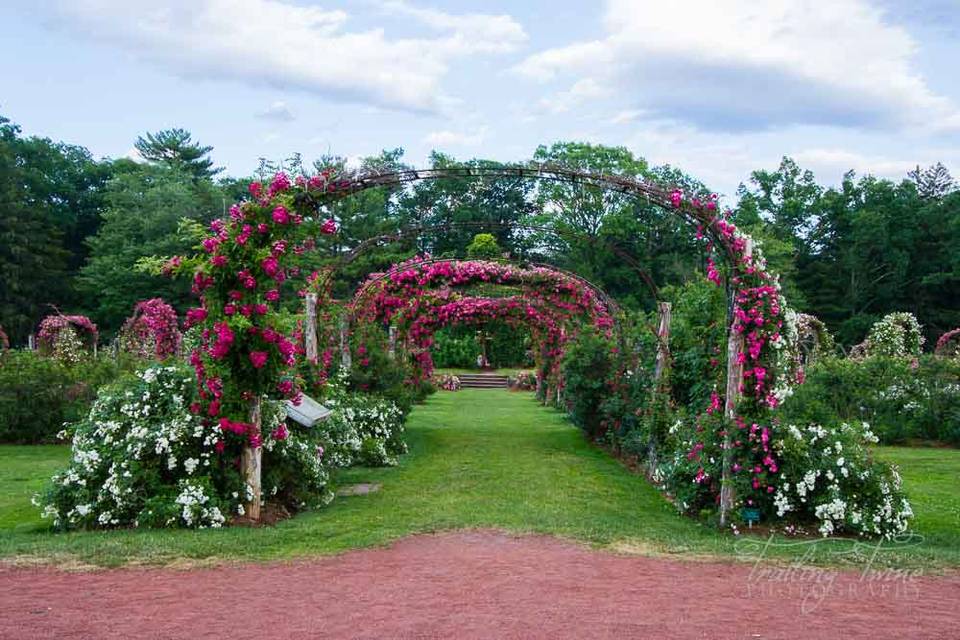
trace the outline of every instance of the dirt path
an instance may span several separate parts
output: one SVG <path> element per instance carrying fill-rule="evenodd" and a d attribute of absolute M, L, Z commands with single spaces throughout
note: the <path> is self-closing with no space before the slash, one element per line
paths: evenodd
<path fill-rule="evenodd" d="M 816 575 L 794 572 L 751 579 L 751 565 L 689 562 L 599 552 L 547 537 L 518 537 L 483 531 L 419 536 L 402 540 L 388 548 L 358 551 L 305 562 L 190 570 L 136 569 L 68 573 L 47 569 L 0 569 L 0 638 L 529 638 L 871 638 L 960 638 L 960 576 L 879 582 L 860 580 L 859 574 L 830 572 Z M 812 581 L 828 588 L 811 592 Z"/>

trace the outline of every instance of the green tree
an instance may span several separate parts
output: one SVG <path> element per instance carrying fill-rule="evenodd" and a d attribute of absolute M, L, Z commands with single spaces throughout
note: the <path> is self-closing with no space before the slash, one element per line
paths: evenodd
<path fill-rule="evenodd" d="M 161 297 L 181 311 L 192 302 L 188 281 L 144 273 L 133 268 L 139 259 L 152 256 L 171 256 L 190 252 L 195 241 L 178 233 L 180 221 L 185 218 L 205 223 L 222 214 L 223 196 L 209 180 L 195 180 L 193 176 L 162 165 L 140 165 L 130 171 L 119 174 L 108 183 L 106 190 L 107 207 L 103 215 L 103 223 L 98 233 L 89 239 L 91 256 L 80 277 L 80 286 L 89 297 L 93 317 L 108 331 L 115 330 L 129 314 L 137 301 L 153 297 Z"/>
<path fill-rule="evenodd" d="M 467 257 L 474 259 L 494 259 L 502 256 L 503 252 L 493 235 L 488 233 L 481 233 L 474 236 L 473 240 L 467 248 L 466 253 Z"/>
<path fill-rule="evenodd" d="M 69 254 L 63 247 L 63 232 L 57 223 L 47 202 L 32 197 L 27 186 L 31 179 L 19 153 L 19 128 L 0 116 L 0 323 L 13 341 L 22 344 L 43 315 L 52 312 L 51 305 L 59 303 L 69 295 L 68 262 Z"/>
<path fill-rule="evenodd" d="M 213 161 L 208 157 L 213 148 L 192 141 L 192 134 L 183 129 L 175 128 L 139 136 L 134 145 L 141 157 L 149 163 L 161 164 L 190 175 L 198 180 L 211 178 L 223 169 L 213 167 Z"/>

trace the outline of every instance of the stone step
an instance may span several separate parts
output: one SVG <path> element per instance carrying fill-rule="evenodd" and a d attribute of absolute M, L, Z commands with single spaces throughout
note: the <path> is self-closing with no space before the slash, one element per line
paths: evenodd
<path fill-rule="evenodd" d="M 461 374 L 457 376 L 460 380 L 462 388 L 486 388 L 493 389 L 506 388 L 508 381 L 506 376 L 491 374 Z"/>

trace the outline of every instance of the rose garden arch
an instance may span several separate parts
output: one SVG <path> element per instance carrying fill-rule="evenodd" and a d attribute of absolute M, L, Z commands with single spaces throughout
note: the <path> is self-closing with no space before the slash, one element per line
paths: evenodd
<path fill-rule="evenodd" d="M 380 187 L 398 187 L 421 180 L 513 178 L 561 182 L 617 192 L 659 208 L 687 224 L 707 253 L 708 278 L 726 289 L 728 300 L 728 333 L 726 381 L 722 404 L 727 427 L 703 437 L 722 439 L 723 467 L 719 499 L 723 523 L 734 501 L 734 473 L 748 468 L 754 491 L 772 491 L 771 477 L 777 467 L 767 442 L 743 431 L 748 421 L 778 404 L 786 370 L 777 354 L 784 341 L 786 308 L 775 277 L 768 273 L 763 258 L 754 250 L 753 241 L 719 213 L 714 199 L 686 198 L 681 191 L 643 180 L 585 172 L 559 166 L 532 164 L 519 166 L 490 168 L 459 167 L 444 169 L 336 173 L 332 170 L 291 180 L 279 173 L 267 187 L 258 183 L 251 185 L 251 200 L 231 208 L 230 217 L 216 223 L 204 246 L 211 257 L 195 262 L 194 287 L 205 303 L 194 314 L 194 321 L 205 323 L 204 343 L 192 358 L 209 417 L 230 423 L 246 404 L 246 423 L 232 431 L 245 439 L 243 456 L 254 495 L 250 504 L 258 500 L 259 460 L 257 450 L 259 427 L 259 398 L 265 393 L 296 394 L 284 377 L 297 358 L 288 341 L 276 337 L 269 322 L 279 300 L 278 284 L 287 278 L 287 245 L 297 241 L 296 227 L 302 219 L 325 217 L 326 205 L 359 192 Z M 249 311 L 253 326 L 241 336 L 235 335 L 223 320 L 238 308 Z M 356 251 L 366 250 L 397 235 L 393 234 L 364 242 Z M 335 221 L 326 222 L 323 231 L 335 234 Z"/>

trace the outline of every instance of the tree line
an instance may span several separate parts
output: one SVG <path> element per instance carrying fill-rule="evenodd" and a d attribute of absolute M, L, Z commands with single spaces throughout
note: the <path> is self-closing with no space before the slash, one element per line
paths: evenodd
<path fill-rule="evenodd" d="M 23 134 L 17 125 L 0 116 L 0 323 L 15 344 L 22 345 L 43 317 L 57 311 L 89 314 L 107 337 L 119 327 L 139 300 L 160 296 L 182 311 L 192 302 L 188 284 L 136 266 L 145 258 L 190 253 L 197 242 L 189 222 L 205 225 L 246 194 L 246 184 L 256 176 L 230 177 L 214 165 L 212 148 L 196 142 L 188 131 L 177 129 L 145 134 L 134 143 L 140 158 L 96 159 L 81 146 Z M 925 325 L 929 339 L 960 325 L 960 192 L 945 166 L 918 168 L 899 181 L 847 174 L 839 186 L 825 186 L 787 157 L 776 170 L 757 170 L 739 187 L 733 220 L 758 238 L 774 271 L 779 272 L 791 306 L 822 318 L 845 346 L 859 342 L 873 322 L 892 310 L 912 311 Z M 463 258 L 476 233 L 490 233 L 502 251 L 519 260 L 552 264 L 577 273 L 601 287 L 628 309 L 653 309 L 655 294 L 642 284 L 641 276 L 660 285 L 679 284 L 704 271 L 701 247 L 690 229 L 668 212 L 620 194 L 583 185 L 507 178 L 481 179 L 464 177 L 363 191 L 332 206 L 341 233 L 319 239 L 318 250 L 302 256 L 303 268 L 309 271 L 341 256 L 368 239 L 414 226 L 432 226 L 435 231 L 384 243 L 358 257 L 338 273 L 334 295 L 346 298 L 366 275 L 417 253 Z M 710 188 L 677 167 L 652 165 L 626 148 L 559 141 L 536 149 L 530 159 L 600 173 L 650 179 L 680 187 L 689 195 L 709 196 Z M 401 148 L 360 160 L 360 169 L 397 170 L 409 168 Z M 432 168 L 502 166 L 488 159 L 461 160 L 435 151 L 428 161 Z M 297 155 L 279 162 L 261 161 L 261 176 L 278 169 L 299 172 L 306 161 Z M 312 162 L 314 168 L 346 168 L 346 159 L 329 155 Z"/>

